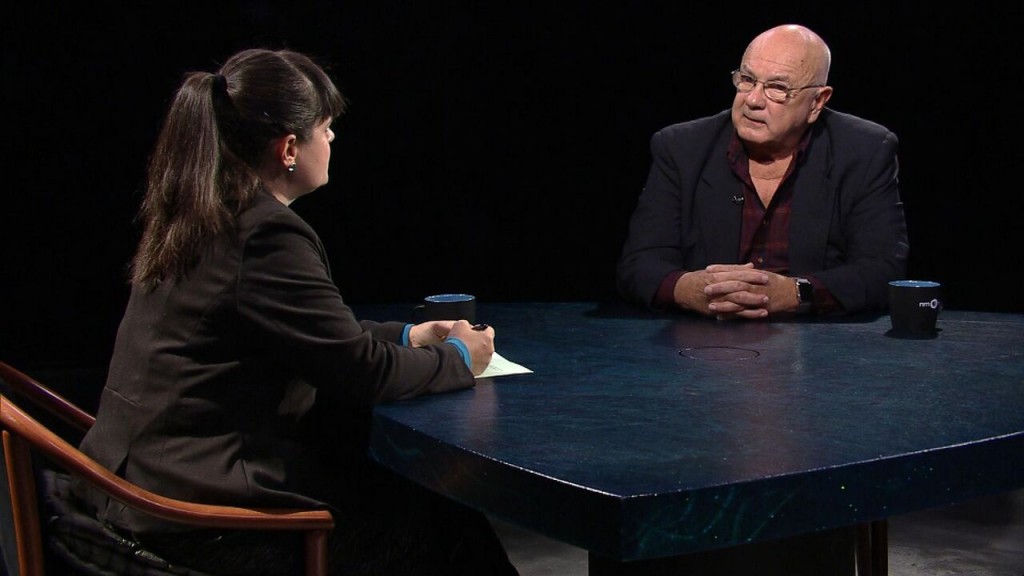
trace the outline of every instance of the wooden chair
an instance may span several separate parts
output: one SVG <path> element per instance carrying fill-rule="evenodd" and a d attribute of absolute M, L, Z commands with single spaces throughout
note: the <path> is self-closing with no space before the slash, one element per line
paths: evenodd
<path fill-rule="evenodd" d="M 225 529 L 301 531 L 305 533 L 305 573 L 309 576 L 327 576 L 327 538 L 334 525 L 330 511 L 305 509 L 263 509 L 193 503 L 164 497 L 141 488 L 110 472 L 30 415 L 11 399 L 26 399 L 84 432 L 93 424 L 94 418 L 55 392 L 5 363 L 0 362 L 0 378 L 6 386 L 0 388 L 0 417 L 4 466 L 0 473 L 0 485 L 7 484 L 14 537 L 14 550 L 2 549 L 8 565 L 14 564 L 8 556 L 16 558 L 17 571 L 10 575 L 35 576 L 45 574 L 46 552 L 40 516 L 39 487 L 41 468 L 33 456 L 38 455 L 130 507 L 158 518 L 196 527 Z M 133 541 L 125 553 L 160 559 Z"/>

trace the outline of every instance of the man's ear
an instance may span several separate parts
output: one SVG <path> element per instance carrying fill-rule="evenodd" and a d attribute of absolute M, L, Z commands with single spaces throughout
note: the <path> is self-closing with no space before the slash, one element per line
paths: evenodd
<path fill-rule="evenodd" d="M 275 164 L 279 164 L 285 170 L 296 163 L 298 150 L 296 145 L 297 141 L 297 136 L 293 134 L 289 134 L 276 139 L 272 146 L 272 157 Z"/>
<path fill-rule="evenodd" d="M 832 94 L 833 90 L 831 86 L 827 86 L 820 88 L 815 97 L 810 114 L 809 122 L 815 122 L 821 111 L 825 106 Z"/>

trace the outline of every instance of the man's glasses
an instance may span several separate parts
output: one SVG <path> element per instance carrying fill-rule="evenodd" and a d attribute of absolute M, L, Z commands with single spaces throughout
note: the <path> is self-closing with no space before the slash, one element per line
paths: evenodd
<path fill-rule="evenodd" d="M 734 70 L 731 74 L 733 83 L 739 93 L 750 93 L 759 82 L 762 86 L 765 97 L 774 102 L 779 103 L 785 103 L 802 90 L 809 88 L 823 87 L 825 84 L 809 85 L 797 88 L 791 88 L 783 83 L 775 81 L 762 82 L 753 77 L 739 70 Z"/>

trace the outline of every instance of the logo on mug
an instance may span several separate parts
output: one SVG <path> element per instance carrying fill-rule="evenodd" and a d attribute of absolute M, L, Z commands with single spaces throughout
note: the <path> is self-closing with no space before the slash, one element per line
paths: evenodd
<path fill-rule="evenodd" d="M 931 301 L 919 302 L 918 306 L 921 308 L 927 308 L 938 309 L 941 303 L 936 299 L 932 299 Z"/>

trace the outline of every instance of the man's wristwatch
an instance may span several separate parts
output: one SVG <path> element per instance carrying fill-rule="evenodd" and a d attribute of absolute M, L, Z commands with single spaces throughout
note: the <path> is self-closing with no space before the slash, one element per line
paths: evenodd
<path fill-rule="evenodd" d="M 795 282 L 797 290 L 798 305 L 797 310 L 797 314 L 804 314 L 811 311 L 813 304 L 813 298 L 814 292 L 813 287 L 810 281 L 804 278 L 796 278 Z"/>

